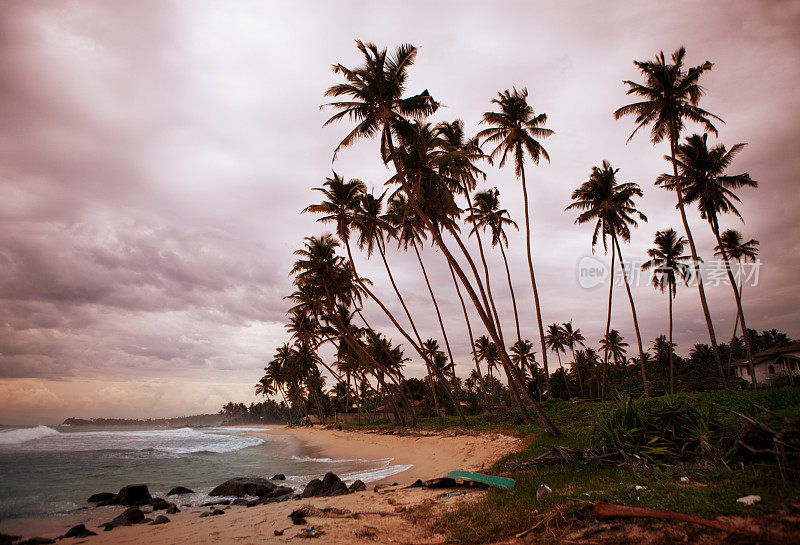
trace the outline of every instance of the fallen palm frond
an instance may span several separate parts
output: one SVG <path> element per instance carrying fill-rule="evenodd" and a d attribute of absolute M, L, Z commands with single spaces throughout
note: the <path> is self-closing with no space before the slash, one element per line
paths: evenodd
<path fill-rule="evenodd" d="M 514 471 L 536 466 L 562 465 L 595 462 L 613 464 L 621 464 L 627 461 L 620 453 L 604 448 L 594 448 L 585 450 L 559 446 L 553 448 L 531 460 L 520 461 L 516 460 L 507 461 L 504 465 L 505 471 Z"/>

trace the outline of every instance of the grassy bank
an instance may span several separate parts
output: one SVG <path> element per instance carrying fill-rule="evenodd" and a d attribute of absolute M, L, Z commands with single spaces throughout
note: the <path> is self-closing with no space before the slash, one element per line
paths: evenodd
<path fill-rule="evenodd" d="M 515 478 L 518 486 L 507 492 L 492 491 L 476 503 L 465 505 L 444 515 L 435 526 L 456 541 L 467 543 L 492 542 L 541 524 L 528 538 L 546 540 L 562 536 L 571 529 L 588 526 L 593 519 L 592 504 L 597 501 L 675 511 L 710 518 L 722 515 L 766 515 L 800 502 L 800 487 L 793 478 L 783 479 L 775 465 L 764 460 L 743 460 L 734 447 L 736 435 L 742 427 L 742 420 L 720 408 L 727 408 L 777 426 L 779 420 L 754 407 L 758 405 L 794 419 L 800 418 L 800 387 L 751 391 L 724 391 L 684 394 L 639 400 L 635 403 L 637 410 L 645 412 L 683 404 L 715 423 L 708 454 L 659 463 L 611 465 L 592 463 L 529 467 L 521 470 L 508 470 L 506 462 L 531 460 L 556 446 L 585 449 L 597 444 L 595 422 L 614 407 L 610 402 L 573 404 L 561 401 L 549 401 L 544 404 L 545 411 L 564 433 L 564 438 L 548 438 L 539 425 L 525 426 L 518 414 L 511 412 L 470 417 L 471 426 L 480 429 L 509 430 L 527 439 L 524 449 L 497 462 L 488 472 Z M 737 498 L 752 494 L 760 495 L 764 501 L 749 507 L 736 502 Z M 443 428 L 437 419 L 426 419 L 420 425 L 430 428 Z M 537 498 L 537 489 L 546 484 L 553 491 Z M 444 427 L 457 426 L 456 419 L 447 419 Z M 393 427 L 385 422 L 381 427 Z"/>

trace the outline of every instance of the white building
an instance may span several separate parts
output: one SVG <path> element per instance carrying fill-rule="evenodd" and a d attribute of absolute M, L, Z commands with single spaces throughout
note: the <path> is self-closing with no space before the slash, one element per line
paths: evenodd
<path fill-rule="evenodd" d="M 796 343 L 787 346 L 772 348 L 753 355 L 755 376 L 758 385 L 770 385 L 775 378 L 789 376 L 792 384 L 800 384 L 800 343 Z M 750 372 L 747 359 L 743 359 L 734 363 L 734 371 L 736 376 L 750 382 Z"/>

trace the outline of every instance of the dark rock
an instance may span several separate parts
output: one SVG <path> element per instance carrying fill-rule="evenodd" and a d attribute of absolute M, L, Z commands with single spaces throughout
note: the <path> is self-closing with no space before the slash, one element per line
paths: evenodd
<path fill-rule="evenodd" d="M 17 543 L 17 545 L 47 545 L 55 543 L 55 540 L 49 538 L 39 537 L 33 537 L 26 540 Z"/>
<path fill-rule="evenodd" d="M 292 521 L 294 525 L 306 525 L 307 521 L 305 518 L 305 513 L 302 509 L 298 509 L 291 512 L 289 517 Z"/>
<path fill-rule="evenodd" d="M 218 509 L 213 509 L 210 514 L 212 516 L 224 515 L 225 513 L 225 511 Z"/>
<path fill-rule="evenodd" d="M 199 515 L 199 518 L 204 518 L 210 516 L 211 516 L 211 512 L 204 512 Z"/>
<path fill-rule="evenodd" d="M 150 504 L 152 507 L 153 511 L 166 510 L 176 505 L 161 498 L 154 498 Z"/>
<path fill-rule="evenodd" d="M 332 496 L 343 495 L 348 493 L 348 487 L 338 476 L 331 472 L 325 474 L 322 480 L 314 479 L 307 484 L 300 496 L 302 498 Z"/>
<path fill-rule="evenodd" d="M 15 541 L 21 539 L 21 536 L 2 533 L 0 533 L 0 545 L 10 545 Z"/>
<path fill-rule="evenodd" d="M 231 501 L 232 500 L 219 500 L 217 501 L 213 501 L 204 503 L 199 506 L 203 507 L 210 507 L 218 505 L 230 505 Z"/>
<path fill-rule="evenodd" d="M 108 492 L 97 493 L 92 495 L 88 498 L 87 502 L 94 503 L 105 502 L 113 500 L 115 496 L 115 494 Z"/>
<path fill-rule="evenodd" d="M 238 498 L 230 503 L 232 504 L 230 505 L 237 506 L 246 506 L 249 502 L 250 501 L 244 498 Z"/>
<path fill-rule="evenodd" d="M 348 488 L 348 492 L 350 493 L 357 492 L 366 491 L 367 489 L 366 485 L 360 480 L 355 480 Z"/>
<path fill-rule="evenodd" d="M 176 506 L 174 504 L 164 512 L 167 514 L 175 514 L 180 513 L 180 509 Z"/>
<path fill-rule="evenodd" d="M 105 531 L 109 531 L 120 526 L 130 526 L 141 522 L 145 519 L 144 514 L 138 507 L 131 507 L 115 518 L 111 521 L 105 524 Z"/>
<path fill-rule="evenodd" d="M 120 490 L 112 500 L 113 504 L 127 505 L 130 506 L 147 504 L 153 499 L 146 484 L 136 484 L 134 485 L 127 485 Z"/>
<path fill-rule="evenodd" d="M 152 525 L 158 525 L 170 522 L 169 518 L 163 515 L 158 515 L 153 522 L 149 523 Z"/>
<path fill-rule="evenodd" d="M 286 478 L 287 477 L 283 474 L 276 474 L 269 480 L 285 480 Z"/>
<path fill-rule="evenodd" d="M 59 539 L 74 537 L 78 537 L 81 538 L 90 536 L 97 535 L 96 533 L 87 529 L 84 524 L 79 524 L 71 528 L 63 535 Z"/>
<path fill-rule="evenodd" d="M 143 519 L 138 523 L 141 524 L 152 523 L 154 519 L 149 517 L 147 517 Z"/>
<path fill-rule="evenodd" d="M 167 494 L 168 495 L 178 495 L 191 494 L 195 492 L 191 489 L 181 486 L 177 486 L 170 490 Z"/>
<path fill-rule="evenodd" d="M 215 488 L 208 494 L 211 496 L 232 496 L 239 497 L 247 495 L 251 496 L 264 497 L 271 493 L 278 486 L 265 479 L 254 477 L 239 477 L 228 480 Z"/>

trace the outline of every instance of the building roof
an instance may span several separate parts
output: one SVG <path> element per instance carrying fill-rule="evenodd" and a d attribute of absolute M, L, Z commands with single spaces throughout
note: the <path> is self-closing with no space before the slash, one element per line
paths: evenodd
<path fill-rule="evenodd" d="M 788 345 L 779 347 L 775 347 L 753 354 L 754 364 L 774 363 L 780 356 L 787 356 L 800 358 L 800 343 L 795 343 Z M 745 357 L 733 363 L 734 366 L 744 366 L 748 365 L 748 361 Z"/>

